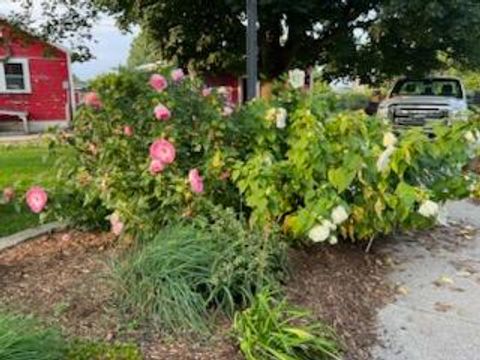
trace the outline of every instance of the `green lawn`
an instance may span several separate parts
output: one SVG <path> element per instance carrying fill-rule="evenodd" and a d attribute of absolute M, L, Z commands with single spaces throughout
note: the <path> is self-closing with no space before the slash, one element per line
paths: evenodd
<path fill-rule="evenodd" d="M 35 144 L 0 145 L 0 191 L 9 186 L 14 187 L 17 194 L 22 194 L 31 186 L 36 185 L 40 185 L 48 189 L 54 185 L 55 179 L 55 160 L 49 153 L 47 146 L 41 143 Z M 13 205 L 0 205 L 0 236 L 8 235 L 35 226 L 39 223 L 39 219 L 38 215 L 32 214 L 24 204 L 18 205 L 17 208 Z"/>
<path fill-rule="evenodd" d="M 16 232 L 33 227 L 39 224 L 39 216 L 30 212 L 26 206 L 23 206 L 18 212 L 13 205 L 0 205 L 0 237 L 5 236 L 16 233 Z"/>

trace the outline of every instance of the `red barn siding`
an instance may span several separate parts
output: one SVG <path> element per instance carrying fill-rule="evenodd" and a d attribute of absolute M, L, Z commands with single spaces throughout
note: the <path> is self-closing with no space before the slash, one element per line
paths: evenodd
<path fill-rule="evenodd" d="M 209 87 L 225 87 L 229 92 L 229 102 L 236 104 L 241 100 L 239 92 L 239 82 L 238 77 L 231 75 L 218 75 L 216 76 L 210 76 L 205 79 L 206 85 Z"/>
<path fill-rule="evenodd" d="M 63 121 L 68 120 L 69 92 L 68 88 L 70 83 L 69 55 L 65 52 L 41 41 L 36 39 L 19 39 L 12 35 L 5 26 L 1 34 L 4 36 L 10 36 L 11 42 L 9 48 L 9 57 L 27 59 L 29 68 L 30 76 L 31 92 L 26 94 L 0 93 L 0 109 L 28 112 L 29 116 L 29 121 L 35 122 L 40 121 Z M 0 46 L 0 58 L 6 55 L 6 49 Z"/>
<path fill-rule="evenodd" d="M 30 121 L 53 120 L 66 120 L 67 90 L 64 89 L 64 83 L 68 77 L 67 64 L 65 60 L 54 60 L 34 59 L 30 58 L 29 63 L 31 83 L 31 94 L 4 94 L 0 93 L 0 108 L 29 112 Z"/>

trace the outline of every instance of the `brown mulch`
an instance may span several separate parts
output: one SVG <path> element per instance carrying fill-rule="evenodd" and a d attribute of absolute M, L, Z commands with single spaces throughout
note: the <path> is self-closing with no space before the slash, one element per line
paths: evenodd
<path fill-rule="evenodd" d="M 343 244 L 335 247 L 320 246 L 313 251 L 294 251 L 291 256 L 293 266 L 292 277 L 287 290 L 289 298 L 292 302 L 311 310 L 316 318 L 325 322 L 333 327 L 342 341 L 346 350 L 345 359 L 358 360 L 366 360 L 371 358 L 368 350 L 378 341 L 375 327 L 377 311 L 394 298 L 394 289 L 385 280 L 390 267 L 390 258 L 374 252 L 367 254 L 360 247 L 349 244 Z"/>
<path fill-rule="evenodd" d="M 477 158 L 472 159 L 466 168 L 470 171 L 472 171 L 478 174 L 480 174 L 480 157 L 475 157 Z"/>
<path fill-rule="evenodd" d="M 75 334 L 81 336 L 102 337 L 104 328 L 112 328 L 115 324 L 109 315 L 108 308 L 110 294 L 105 282 L 99 280 L 105 273 L 107 267 L 103 259 L 113 251 L 111 247 L 113 239 L 109 234 L 87 234 L 75 232 L 42 236 L 0 253 L 0 304 L 21 312 L 32 313 L 54 322 L 69 333 L 73 325 Z"/>
<path fill-rule="evenodd" d="M 239 358 L 237 350 L 229 340 L 222 329 L 208 341 L 197 343 L 190 341 L 175 341 L 146 333 L 139 330 L 131 330 L 116 310 L 112 292 L 106 280 L 109 268 L 108 263 L 115 254 L 113 237 L 109 234 L 84 233 L 74 231 L 43 236 L 0 253 L 0 304 L 9 310 L 38 316 L 50 324 L 58 326 L 67 334 L 71 336 L 110 341 L 126 341 L 140 344 L 147 360 L 234 360 Z"/>
<path fill-rule="evenodd" d="M 116 253 L 114 239 L 108 234 L 84 233 L 73 231 L 43 236 L 0 253 L 0 303 L 9 310 L 35 314 L 47 322 L 61 327 L 67 335 L 110 341 L 132 341 L 140 344 L 147 360 L 167 359 L 178 360 L 203 359 L 208 360 L 241 359 L 237 349 L 227 335 L 229 324 L 221 327 L 217 334 L 207 341 L 199 343 L 186 339 L 182 341 L 167 339 L 148 331 L 132 330 L 116 309 L 111 290 L 106 280 L 109 270 L 108 263 Z M 287 293 L 292 302 L 310 309 L 315 317 L 333 325 L 348 351 L 346 358 L 358 360 L 369 359 L 368 349 L 376 342 L 375 318 L 377 310 L 392 297 L 392 291 L 384 279 L 389 268 L 381 255 L 373 253 L 367 255 L 359 248 L 349 245 L 334 247 L 319 247 L 310 251 L 295 250 L 291 252 L 292 266 L 292 277 L 287 286 Z"/>

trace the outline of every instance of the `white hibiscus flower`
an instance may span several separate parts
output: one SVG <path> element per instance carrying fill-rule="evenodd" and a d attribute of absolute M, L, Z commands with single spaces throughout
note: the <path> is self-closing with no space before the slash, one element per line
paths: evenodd
<path fill-rule="evenodd" d="M 335 231 L 337 229 L 337 225 L 332 222 L 329 220 L 325 220 L 321 223 L 325 226 L 328 227 L 331 231 Z"/>
<path fill-rule="evenodd" d="M 389 147 L 393 147 L 397 142 L 398 141 L 396 136 L 391 132 L 388 132 L 384 134 L 383 141 L 383 145 L 388 148 Z"/>
<path fill-rule="evenodd" d="M 330 245 L 334 245 L 338 244 L 338 238 L 335 236 L 331 236 L 329 240 Z"/>
<path fill-rule="evenodd" d="M 296 69 L 289 71 L 289 81 L 292 87 L 296 89 L 298 89 L 304 87 L 306 75 L 304 71 L 300 69 Z"/>
<path fill-rule="evenodd" d="M 279 129 L 283 129 L 286 127 L 287 113 L 286 109 L 282 108 L 278 108 L 276 112 L 276 127 Z"/>
<path fill-rule="evenodd" d="M 347 220 L 349 216 L 347 212 L 343 206 L 340 205 L 333 209 L 332 213 L 332 217 L 333 223 L 337 225 L 341 224 Z"/>
<path fill-rule="evenodd" d="M 377 162 L 377 171 L 382 172 L 388 168 L 390 162 L 390 158 L 391 156 L 394 152 L 396 148 L 392 146 L 386 149 L 380 156 Z"/>
<path fill-rule="evenodd" d="M 464 136 L 467 141 L 467 142 L 472 143 L 476 142 L 476 139 L 474 134 L 470 131 L 468 131 Z"/>
<path fill-rule="evenodd" d="M 308 235 L 311 240 L 316 243 L 323 242 L 327 240 L 329 238 L 331 230 L 330 230 L 329 226 L 324 223 L 321 224 L 323 225 L 317 225 L 312 228 L 309 232 Z"/>
<path fill-rule="evenodd" d="M 436 203 L 430 200 L 426 200 L 426 201 L 422 203 L 418 211 L 422 216 L 427 217 L 437 217 L 439 213 L 439 205 Z"/>

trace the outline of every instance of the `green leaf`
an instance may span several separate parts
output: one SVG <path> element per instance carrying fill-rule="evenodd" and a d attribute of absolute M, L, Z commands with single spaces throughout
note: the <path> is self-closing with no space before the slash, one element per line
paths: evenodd
<path fill-rule="evenodd" d="M 397 187 L 395 194 L 399 197 L 400 201 L 400 202 L 405 208 L 409 209 L 412 207 L 416 200 L 416 188 L 404 182 L 401 182 Z"/>
<path fill-rule="evenodd" d="M 328 173 L 328 178 L 330 183 L 340 192 L 342 192 L 346 190 L 350 185 L 354 179 L 355 177 L 355 172 L 350 172 L 344 168 L 339 168 L 334 170 L 330 170 Z"/>

